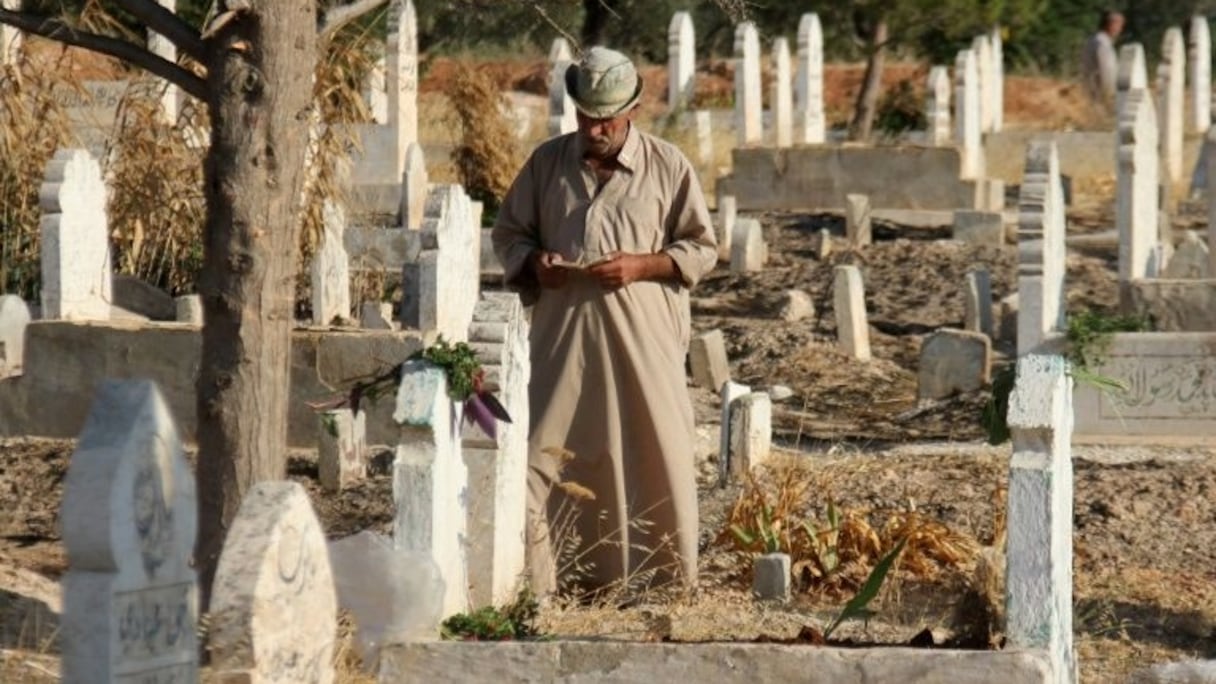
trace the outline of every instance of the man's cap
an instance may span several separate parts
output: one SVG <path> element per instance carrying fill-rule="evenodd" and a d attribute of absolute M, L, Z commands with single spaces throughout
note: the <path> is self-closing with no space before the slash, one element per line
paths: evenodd
<path fill-rule="evenodd" d="M 585 52 L 579 62 L 570 64 L 565 73 L 566 89 L 578 110 L 590 118 L 599 119 L 611 118 L 628 111 L 640 100 L 643 84 L 633 63 L 622 53 L 595 45 Z"/>

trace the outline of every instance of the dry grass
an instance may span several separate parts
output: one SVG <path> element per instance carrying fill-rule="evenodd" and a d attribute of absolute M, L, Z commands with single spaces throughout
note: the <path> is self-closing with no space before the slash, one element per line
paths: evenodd
<path fill-rule="evenodd" d="M 451 156 L 459 180 L 473 200 L 483 202 L 485 219 L 494 217 L 520 166 L 520 155 L 514 134 L 504 113 L 508 105 L 496 83 L 484 72 L 469 62 L 463 62 L 457 68 L 448 94 L 459 126 L 460 142 L 452 151 Z"/>

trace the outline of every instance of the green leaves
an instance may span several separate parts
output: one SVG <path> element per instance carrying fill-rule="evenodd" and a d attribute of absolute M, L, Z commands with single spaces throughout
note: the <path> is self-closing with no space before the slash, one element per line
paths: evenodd
<path fill-rule="evenodd" d="M 877 595 L 895 560 L 902 551 L 908 539 L 904 538 L 876 564 L 864 584 L 823 633 L 824 639 L 828 639 L 835 629 L 846 620 L 862 617 L 867 617 L 872 614 L 867 608 L 869 604 Z"/>
<path fill-rule="evenodd" d="M 479 391 L 483 371 L 474 351 L 467 343 L 461 342 L 450 344 L 440 336 L 434 344 L 418 353 L 418 357 L 443 369 L 447 377 L 449 397 L 457 401 L 464 401 L 473 393 Z"/>

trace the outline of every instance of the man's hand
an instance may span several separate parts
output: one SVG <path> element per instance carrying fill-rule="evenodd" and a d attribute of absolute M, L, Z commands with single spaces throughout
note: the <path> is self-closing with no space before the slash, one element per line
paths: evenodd
<path fill-rule="evenodd" d="M 666 254 L 634 254 L 619 252 L 614 252 L 587 269 L 587 273 L 606 289 L 616 289 L 641 280 L 664 280 L 672 278 L 678 272 L 671 257 Z"/>
<path fill-rule="evenodd" d="M 529 257 L 529 261 L 540 287 L 547 289 L 554 289 L 562 287 L 566 284 L 569 273 L 568 269 L 552 265 L 563 260 L 560 254 L 536 249 Z"/>

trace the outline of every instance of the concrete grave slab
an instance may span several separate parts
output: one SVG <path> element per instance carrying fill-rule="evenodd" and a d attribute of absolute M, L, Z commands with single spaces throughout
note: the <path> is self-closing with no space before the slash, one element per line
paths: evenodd
<path fill-rule="evenodd" d="M 983 333 L 960 330 L 942 329 L 926 337 L 922 344 L 918 372 L 918 399 L 942 399 L 958 393 L 966 393 L 982 388 L 990 382 L 991 353 L 991 340 Z"/>

